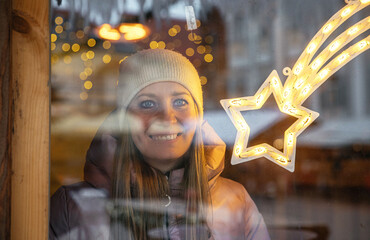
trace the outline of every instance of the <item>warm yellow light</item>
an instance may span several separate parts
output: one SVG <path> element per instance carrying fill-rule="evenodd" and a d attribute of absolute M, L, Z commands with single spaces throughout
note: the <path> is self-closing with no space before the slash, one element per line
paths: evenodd
<path fill-rule="evenodd" d="M 178 31 L 174 28 L 170 28 L 168 31 L 169 36 L 173 37 L 176 36 L 177 32 Z"/>
<path fill-rule="evenodd" d="M 72 60 L 71 56 L 67 55 L 66 57 L 65 55 L 63 60 L 65 64 L 69 64 L 73 61 Z"/>
<path fill-rule="evenodd" d="M 63 30 L 64 30 L 62 26 L 59 25 L 55 27 L 55 32 L 59 34 L 63 32 Z"/>
<path fill-rule="evenodd" d="M 242 104 L 242 100 L 240 99 L 234 99 L 230 100 L 230 105 L 235 106 L 241 106 Z"/>
<path fill-rule="evenodd" d="M 288 146 L 292 146 L 294 143 L 294 134 L 293 133 L 289 133 L 288 136 L 288 141 L 287 142 Z"/>
<path fill-rule="evenodd" d="M 72 51 L 74 52 L 78 52 L 80 49 L 80 45 L 76 43 L 72 45 Z"/>
<path fill-rule="evenodd" d="M 351 13 L 352 9 L 352 7 L 350 6 L 346 8 L 341 12 L 341 17 L 345 17 Z"/>
<path fill-rule="evenodd" d="M 96 44 L 96 40 L 92 38 L 90 38 L 87 42 L 88 46 L 90 47 L 94 47 Z"/>
<path fill-rule="evenodd" d="M 278 162 L 285 165 L 288 164 L 288 160 L 284 157 L 282 156 L 280 156 L 275 159 L 278 161 L 280 161 Z"/>
<path fill-rule="evenodd" d="M 110 25 L 108 24 L 104 24 L 99 28 L 98 32 L 99 36 L 104 39 L 109 40 L 119 40 L 121 36 L 120 37 L 120 33 L 115 29 L 112 29 Z"/>
<path fill-rule="evenodd" d="M 204 54 L 206 50 L 207 49 L 203 46 L 201 45 L 197 47 L 197 52 L 200 54 Z"/>
<path fill-rule="evenodd" d="M 128 56 L 125 56 L 124 58 L 119 61 L 119 65 L 120 64 L 128 58 Z"/>
<path fill-rule="evenodd" d="M 294 71 L 294 72 L 297 76 L 300 72 L 301 74 L 301 72 L 303 69 L 303 64 L 299 63 L 296 67 Z"/>
<path fill-rule="evenodd" d="M 279 83 L 276 77 L 273 77 L 271 81 L 271 82 L 274 87 L 278 87 L 279 85 Z"/>
<path fill-rule="evenodd" d="M 283 85 L 275 69 L 265 81 L 254 96 L 231 99 L 225 99 L 221 100 L 221 104 L 227 113 L 238 132 L 235 141 L 236 150 L 233 153 L 231 160 L 232 165 L 252 160 L 262 156 L 284 168 L 292 172 L 294 171 L 294 166 L 296 150 L 296 141 L 298 136 L 320 115 L 302 106 L 303 102 L 322 84 L 328 79 L 328 77 L 339 69 L 346 63 L 361 53 L 368 49 L 370 43 L 368 37 L 362 40 L 345 50 L 338 56 L 328 63 L 325 63 L 332 58 L 333 54 L 349 42 L 356 38 L 363 31 L 368 31 L 370 20 L 366 18 L 342 33 L 326 48 L 317 54 L 316 59 L 312 59 L 317 50 L 321 49 L 322 44 L 327 40 L 335 29 L 351 16 L 365 7 L 360 5 L 357 1 L 346 1 L 347 5 L 335 14 L 315 35 L 294 65 L 295 67 L 290 75 L 291 70 L 283 71 L 287 78 Z M 274 143 L 275 148 L 265 143 L 247 148 L 250 128 L 243 118 L 241 120 L 241 111 L 255 110 L 261 108 L 263 103 L 267 100 L 272 93 L 281 112 L 288 114 L 298 119 L 285 131 L 284 138 L 280 145 L 283 152 L 276 149 L 278 146 Z M 361 0 L 361 3 L 370 2 L 370 0 Z"/>
<path fill-rule="evenodd" d="M 329 69 L 324 69 L 319 72 L 319 77 L 322 79 L 324 79 L 330 71 Z"/>
<path fill-rule="evenodd" d="M 146 38 L 149 34 L 150 33 L 149 28 L 140 23 L 122 23 L 119 27 L 119 32 L 123 33 L 125 35 L 123 36 L 126 41 L 135 41 Z"/>
<path fill-rule="evenodd" d="M 241 152 L 242 147 L 240 145 L 236 145 L 235 147 L 235 151 L 234 151 L 236 155 L 239 155 Z"/>
<path fill-rule="evenodd" d="M 50 47 L 52 52 L 54 49 L 55 51 L 56 45 L 55 43 L 51 43 Z"/>
<path fill-rule="evenodd" d="M 105 54 L 102 59 L 105 64 L 109 64 L 107 63 L 111 62 L 111 56 L 109 54 Z"/>
<path fill-rule="evenodd" d="M 205 46 L 206 50 L 205 53 L 211 53 L 212 51 L 212 47 L 208 45 Z"/>
<path fill-rule="evenodd" d="M 308 123 L 310 122 L 311 118 L 312 117 L 308 116 L 302 120 L 301 125 L 304 126 Z"/>
<path fill-rule="evenodd" d="M 82 71 L 84 72 L 81 72 L 79 76 L 81 80 L 86 80 L 88 76 L 87 76 L 86 72 Z"/>
<path fill-rule="evenodd" d="M 158 49 L 164 49 L 166 46 L 165 42 L 161 41 L 159 41 L 158 44 Z"/>
<path fill-rule="evenodd" d="M 62 46 L 62 50 L 66 52 L 70 50 L 70 45 L 68 43 L 64 43 Z"/>
<path fill-rule="evenodd" d="M 319 68 L 322 62 L 322 60 L 321 59 L 317 59 L 317 61 L 316 59 L 312 65 L 312 69 L 315 70 Z"/>
<path fill-rule="evenodd" d="M 303 87 L 302 93 L 303 95 L 307 95 L 308 94 L 310 89 L 311 89 L 311 85 L 309 83 L 304 89 Z"/>
<path fill-rule="evenodd" d="M 86 67 L 84 71 L 88 77 L 89 76 L 91 75 L 93 71 L 92 68 L 88 67 Z"/>
<path fill-rule="evenodd" d="M 333 27 L 331 23 L 327 24 L 327 25 L 323 27 L 323 33 L 325 34 L 329 32 L 333 29 Z"/>
<path fill-rule="evenodd" d="M 207 54 L 204 56 L 204 60 L 209 63 L 213 61 L 213 57 L 212 54 Z"/>
<path fill-rule="evenodd" d="M 155 49 L 158 48 L 158 42 L 156 41 L 151 41 L 149 45 L 151 49 Z"/>
<path fill-rule="evenodd" d="M 55 34 L 51 34 L 51 42 L 55 42 L 57 39 L 57 35 Z"/>
<path fill-rule="evenodd" d="M 94 51 L 91 51 L 91 50 L 87 52 L 86 55 L 88 59 L 92 59 L 96 56 L 95 55 Z"/>
<path fill-rule="evenodd" d="M 332 52 L 336 50 L 340 45 L 340 43 L 338 40 L 336 41 L 332 44 L 330 45 L 329 50 Z"/>
<path fill-rule="evenodd" d="M 190 41 L 194 41 L 195 37 L 193 37 L 197 34 L 191 32 L 188 34 L 188 38 Z"/>
<path fill-rule="evenodd" d="M 201 76 L 200 78 L 201 82 L 201 85 L 206 85 L 207 83 L 207 78 L 205 76 Z"/>
<path fill-rule="evenodd" d="M 264 98 L 263 94 L 261 94 L 257 97 L 256 101 L 256 104 L 257 106 L 261 105 L 264 99 Z"/>
<path fill-rule="evenodd" d="M 83 38 L 85 34 L 84 35 L 84 31 L 80 30 L 79 29 L 76 33 L 76 37 L 80 39 L 82 39 Z"/>
<path fill-rule="evenodd" d="M 86 52 L 84 52 L 81 54 L 81 58 L 83 61 L 87 61 L 88 60 Z"/>
<path fill-rule="evenodd" d="M 88 93 L 84 92 L 83 92 L 81 93 L 80 94 L 80 99 L 84 101 L 88 98 Z"/>
<path fill-rule="evenodd" d="M 197 19 L 196 22 L 197 27 L 199 28 L 201 25 L 201 21 Z"/>
<path fill-rule="evenodd" d="M 304 78 L 299 78 L 301 79 L 298 79 L 294 86 L 296 89 L 299 89 L 303 84 L 305 80 Z"/>
<path fill-rule="evenodd" d="M 359 31 L 359 27 L 357 26 L 355 26 L 351 28 L 348 30 L 348 35 L 352 35 L 358 32 Z"/>
<path fill-rule="evenodd" d="M 307 48 L 307 53 L 312 53 L 315 49 L 317 45 L 315 44 L 317 43 L 313 43 L 309 44 L 309 46 Z"/>
<path fill-rule="evenodd" d="M 63 22 L 63 18 L 59 16 L 55 18 L 55 22 L 57 25 L 61 25 Z"/>
<path fill-rule="evenodd" d="M 191 57 L 192 56 L 194 55 L 194 50 L 191 48 L 187 48 L 185 52 L 187 56 Z"/>
<path fill-rule="evenodd" d="M 347 53 L 342 53 L 342 54 L 338 56 L 338 62 L 341 63 L 346 60 L 349 56 L 349 54 Z"/>
<path fill-rule="evenodd" d="M 93 85 L 92 82 L 87 80 L 88 81 L 85 81 L 84 85 L 85 89 L 89 90 L 90 89 L 91 89 Z"/>
<path fill-rule="evenodd" d="M 268 151 L 267 150 L 265 147 L 258 147 L 255 149 L 255 153 L 258 154 L 262 154 Z"/>
<path fill-rule="evenodd" d="M 52 54 L 51 59 L 51 63 L 54 64 L 58 62 L 59 61 L 59 57 L 55 54 Z"/>
<path fill-rule="evenodd" d="M 176 25 L 173 26 L 173 27 L 176 31 L 178 34 L 181 30 L 181 27 L 180 26 L 176 24 Z"/>
<path fill-rule="evenodd" d="M 107 40 L 103 42 L 103 48 L 105 49 L 109 49 L 111 46 L 111 42 Z"/>
<path fill-rule="evenodd" d="M 365 46 L 369 44 L 369 42 L 365 40 L 361 41 L 360 41 L 357 46 L 358 46 L 359 49 L 361 49 L 365 47 Z"/>
<path fill-rule="evenodd" d="M 283 94 L 283 97 L 286 98 L 290 95 L 291 91 L 290 89 L 286 89 Z"/>

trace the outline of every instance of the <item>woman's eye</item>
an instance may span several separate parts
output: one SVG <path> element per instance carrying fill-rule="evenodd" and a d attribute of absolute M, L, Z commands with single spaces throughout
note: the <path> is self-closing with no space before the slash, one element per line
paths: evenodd
<path fill-rule="evenodd" d="M 179 107 L 181 107 L 187 105 L 188 103 L 186 100 L 182 99 L 176 99 L 174 102 L 174 106 Z"/>
<path fill-rule="evenodd" d="M 155 102 L 150 100 L 144 100 L 146 101 L 142 101 L 140 104 L 140 107 L 145 109 L 149 109 L 155 107 Z"/>

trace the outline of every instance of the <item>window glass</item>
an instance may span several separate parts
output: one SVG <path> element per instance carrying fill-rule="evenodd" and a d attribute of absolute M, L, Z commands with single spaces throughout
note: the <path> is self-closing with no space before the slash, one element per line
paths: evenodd
<path fill-rule="evenodd" d="M 369 70 L 370 55 L 366 51 L 342 67 L 301 104 L 321 115 L 296 139 L 294 173 L 263 157 L 235 165 L 231 164 L 237 130 L 219 100 L 254 96 L 274 69 L 283 83 L 287 78 L 283 71 L 297 71 L 293 67 L 309 43 L 329 19 L 348 4 L 351 9 L 362 4 L 368 6 L 352 16 L 334 31 L 312 57 L 317 57 L 335 38 L 368 15 L 370 8 L 366 0 L 346 2 L 342 0 L 312 1 L 298 0 L 236 0 L 232 1 L 186 0 L 161 1 L 157 0 L 67 1 L 51 1 L 51 157 L 50 192 L 53 196 L 51 202 L 50 238 L 76 234 L 82 239 L 107 239 L 119 236 L 130 236 L 137 239 L 168 239 L 187 235 L 207 239 L 240 239 L 246 235 L 255 233 L 257 239 L 366 239 L 369 234 L 370 143 Z M 248 147 L 265 143 L 284 153 L 284 133 L 298 119 L 280 111 L 272 93 L 261 109 L 240 112 L 250 128 Z M 368 29 L 352 40 L 343 50 L 367 37 L 367 46 L 369 42 Z M 69 217 L 67 226 L 62 224 L 67 213 Z M 329 60 L 336 61 L 340 51 Z M 221 140 L 226 144 L 225 156 L 223 147 Z"/>

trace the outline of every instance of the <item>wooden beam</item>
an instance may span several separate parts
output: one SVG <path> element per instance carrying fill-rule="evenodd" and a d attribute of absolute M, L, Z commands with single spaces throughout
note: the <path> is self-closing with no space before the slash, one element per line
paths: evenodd
<path fill-rule="evenodd" d="M 11 212 L 11 239 L 33 239 L 37 240 L 47 239 L 48 225 L 49 180 L 49 100 L 50 96 L 49 73 L 49 0 L 12 0 L 12 38 L 11 45 L 12 63 L 12 92 L 14 128 L 12 135 L 12 145 Z"/>
<path fill-rule="evenodd" d="M 10 90 L 9 92 L 11 79 L 10 74 L 10 31 L 11 27 L 10 24 L 11 0 L 0 0 L 0 23 L 1 21 L 0 30 L 0 239 L 10 239 L 10 192 L 11 160 L 10 156 L 11 136 L 10 131 L 12 122 L 11 120 L 11 111 Z"/>

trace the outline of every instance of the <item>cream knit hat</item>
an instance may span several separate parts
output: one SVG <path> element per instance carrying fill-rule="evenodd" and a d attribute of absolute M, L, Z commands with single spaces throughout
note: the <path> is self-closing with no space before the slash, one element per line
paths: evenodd
<path fill-rule="evenodd" d="M 162 49 L 151 49 L 141 51 L 128 57 L 121 63 L 120 68 L 117 99 L 120 114 L 119 119 L 120 125 L 124 120 L 124 116 L 126 112 L 127 108 L 131 101 L 140 90 L 153 83 L 169 81 L 178 83 L 185 87 L 191 94 L 198 108 L 200 120 L 203 118 L 203 100 L 201 83 L 197 71 L 187 58 L 179 53 L 170 50 Z"/>

